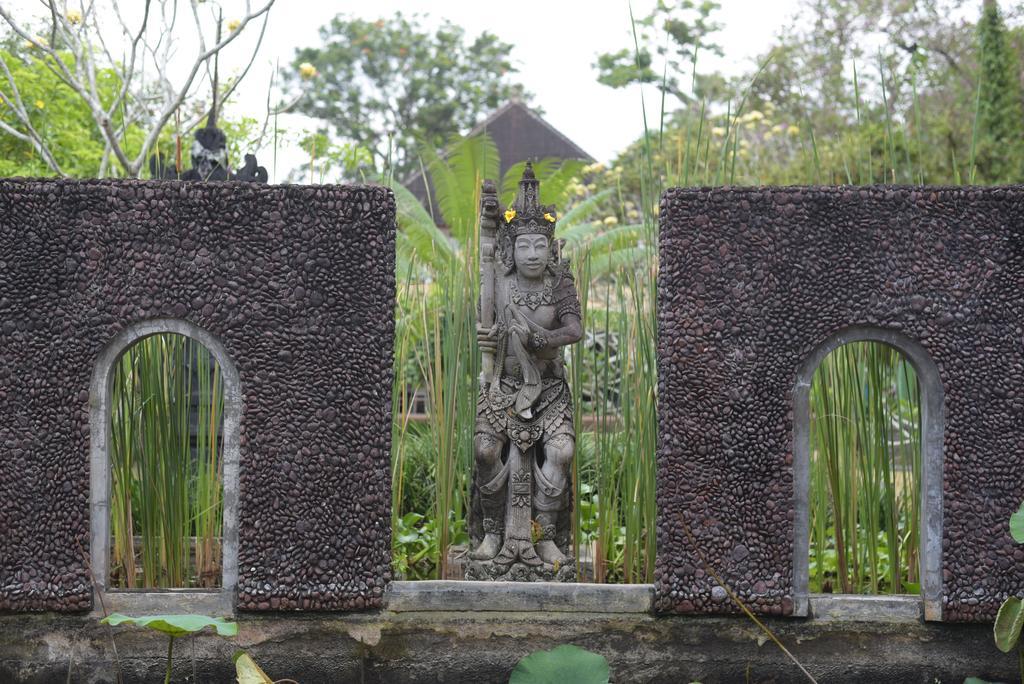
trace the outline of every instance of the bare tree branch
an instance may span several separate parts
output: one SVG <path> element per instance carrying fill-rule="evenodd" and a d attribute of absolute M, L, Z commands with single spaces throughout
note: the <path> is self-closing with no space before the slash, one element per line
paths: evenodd
<path fill-rule="evenodd" d="M 240 75 L 233 79 L 230 85 L 223 94 L 219 96 L 220 103 L 226 103 L 237 87 L 245 78 L 254 62 L 262 43 L 265 34 L 269 19 L 269 13 L 264 15 L 262 26 L 255 46 L 248 62 Z"/>
<path fill-rule="evenodd" d="M 247 1 L 247 13 L 239 22 L 238 28 L 216 44 L 201 53 L 194 62 L 184 84 L 173 99 L 166 105 L 146 137 L 139 155 L 130 167 L 135 171 L 130 175 L 136 175 L 144 163 L 149 151 L 158 138 L 160 132 L 171 116 L 181 105 L 184 101 L 200 68 L 214 55 L 236 39 L 249 22 L 269 11 L 276 0 L 269 0 L 262 8 L 254 12 L 249 11 L 249 5 Z"/>
<path fill-rule="evenodd" d="M 40 63 L 86 104 L 104 143 L 104 156 L 100 163 L 101 173 L 107 173 L 112 157 L 127 176 L 138 177 L 162 130 L 195 90 L 204 83 L 210 60 L 238 38 L 249 23 L 263 17 L 256 45 L 244 69 L 218 97 L 228 98 L 248 73 L 263 42 L 274 0 L 269 0 L 254 10 L 247 0 L 244 15 L 228 35 L 209 44 L 204 33 L 197 0 L 189 0 L 197 32 L 198 48 L 183 81 L 175 85 L 165 67 L 175 55 L 173 33 L 178 16 L 178 1 L 159 0 L 159 27 L 152 43 L 146 37 L 153 34 L 153 0 L 145 0 L 138 29 L 131 29 L 117 0 L 109 0 L 127 48 L 119 61 L 111 54 L 97 18 L 95 0 L 82 0 L 80 17 L 75 17 L 61 10 L 64 4 L 56 0 L 39 0 L 50 16 L 49 43 L 32 35 L 14 19 L 12 12 L 0 3 L 0 17 L 16 35 L 28 42 L 41 56 Z M 54 171 L 61 172 L 38 132 L 30 128 L 27 113 L 12 100 L 10 106 L 23 129 L 17 139 L 32 143 Z M 132 158 L 123 147 L 123 139 L 128 126 L 147 119 L 141 147 Z M 101 92 L 100 73 L 111 70 L 119 79 L 116 95 L 107 103 Z M 157 79 L 139 87 L 147 54 L 151 57 Z M 58 44 L 67 48 L 58 51 Z"/>

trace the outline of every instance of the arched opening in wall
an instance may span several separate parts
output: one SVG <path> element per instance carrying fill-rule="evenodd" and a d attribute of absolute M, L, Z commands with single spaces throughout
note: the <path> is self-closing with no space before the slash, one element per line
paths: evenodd
<path fill-rule="evenodd" d="M 812 593 L 899 594 L 920 594 L 921 447 L 920 394 L 916 372 L 907 358 L 891 346 L 872 341 L 858 341 L 837 348 L 823 360 L 814 374 L 810 395 L 810 495 L 809 588 Z"/>
<path fill-rule="evenodd" d="M 941 620 L 942 490 L 944 427 L 944 392 L 937 367 L 921 344 L 898 332 L 859 325 L 834 334 L 812 352 L 798 371 L 794 394 L 794 491 L 796 507 L 794 529 L 794 615 L 807 615 L 814 594 L 916 594 L 922 597 L 926 620 Z"/>
<path fill-rule="evenodd" d="M 132 344 L 118 359 L 111 378 L 110 445 L 111 494 L 110 503 L 111 535 L 109 581 L 110 588 L 216 588 L 222 584 L 223 488 L 223 379 L 220 367 L 210 351 L 200 343 L 182 334 L 166 333 L 149 336 Z"/>
<path fill-rule="evenodd" d="M 99 356 L 91 387 L 91 484 L 92 570 L 100 589 L 121 590 L 175 589 L 212 590 L 227 598 L 237 582 L 237 523 L 240 397 L 239 376 L 220 341 L 210 334 L 186 321 L 159 319 L 133 325 L 121 333 Z M 124 608 L 147 609 L 133 598 Z"/>

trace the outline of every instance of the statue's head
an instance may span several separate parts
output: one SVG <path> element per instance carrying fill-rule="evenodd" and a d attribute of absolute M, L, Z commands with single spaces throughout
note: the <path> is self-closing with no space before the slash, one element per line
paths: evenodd
<path fill-rule="evenodd" d="M 513 244 L 513 261 L 517 272 L 529 278 L 538 278 L 542 276 L 551 258 L 550 240 L 546 235 L 539 233 L 527 233 L 517 235 Z"/>
<path fill-rule="evenodd" d="M 540 277 L 549 264 L 555 259 L 553 236 L 557 219 L 554 207 L 539 205 L 539 182 L 536 178 L 531 163 L 527 162 L 519 185 L 519 189 L 513 205 L 504 213 L 500 229 L 503 260 L 507 268 L 514 269 L 528 277 Z"/>

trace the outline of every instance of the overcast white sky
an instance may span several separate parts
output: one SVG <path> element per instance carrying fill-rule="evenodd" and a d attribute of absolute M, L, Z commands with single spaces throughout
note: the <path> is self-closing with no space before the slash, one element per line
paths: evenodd
<path fill-rule="evenodd" d="M 476 0 L 378 0 L 355 2 L 319 2 L 312 0 L 278 0 L 271 11 L 270 28 L 257 60 L 226 112 L 227 116 L 248 115 L 262 119 L 266 111 L 267 85 L 275 64 L 289 65 L 297 48 L 318 43 L 318 29 L 339 12 L 370 19 L 387 18 L 397 12 L 426 14 L 435 21 L 445 18 L 464 27 L 470 38 L 487 29 L 516 46 L 511 57 L 519 69 L 518 80 L 534 94 L 548 121 L 597 159 L 606 162 L 642 133 L 640 88 L 612 89 L 596 83 L 595 55 L 631 46 L 629 3 L 625 0 L 516 0 L 499 3 Z M 727 52 L 724 58 L 701 56 L 702 71 L 717 69 L 731 75 L 750 70 L 757 55 L 764 52 L 780 29 L 791 22 L 801 0 L 721 0 L 722 8 L 715 16 L 725 29 L 715 37 Z M 221 55 L 221 73 L 238 72 L 247 61 L 259 27 L 253 26 Z M 260 162 L 272 171 L 272 181 L 281 181 L 305 156 L 295 148 L 279 148 L 276 174 L 268 152 L 260 153 Z M 44 11 L 42 0 L 0 0 L 0 4 L 28 23 Z M 220 6 L 226 22 L 243 15 L 244 0 L 205 0 L 203 11 Z M 179 23 L 183 69 L 195 42 L 187 18 Z M 296 134 L 303 128 L 315 128 L 314 122 L 290 114 L 279 122 Z M 656 0 L 633 0 L 633 14 L 640 18 L 648 13 Z M 655 117 L 660 103 L 655 88 L 647 89 L 648 110 Z M 142 3 L 136 0 L 120 2 L 126 12 L 138 11 Z M 68 7 L 80 6 L 81 0 L 67 0 Z M 265 0 L 251 0 L 253 5 L 262 5 Z"/>
<path fill-rule="evenodd" d="M 392 16 L 395 11 L 424 13 L 435 18 L 445 18 L 464 27 L 471 37 L 488 30 L 515 45 L 512 57 L 519 69 L 518 79 L 535 95 L 534 103 L 543 108 L 547 120 L 595 158 L 606 163 L 643 132 L 640 88 L 613 89 L 598 83 L 593 65 L 597 54 L 632 46 L 629 5 L 625 0 L 517 0 L 500 3 L 461 0 L 348 2 L 320 3 L 278 0 L 272 21 L 275 27 L 272 45 L 266 45 L 266 59 L 290 63 L 296 47 L 316 44 L 319 28 L 340 11 L 369 19 Z M 746 72 L 798 9 L 799 0 L 722 0 L 722 10 L 715 15 L 726 28 L 715 37 L 725 49 L 726 57 L 700 56 L 701 68 L 735 74 Z M 633 0 L 634 16 L 643 17 L 655 5 L 654 0 Z M 661 101 L 655 89 L 647 88 L 649 116 L 656 116 Z M 266 72 L 252 75 L 251 93 L 265 93 Z M 239 98 L 239 106 L 250 113 L 265 105 L 258 96 L 247 106 L 248 99 Z M 279 159 L 278 176 L 286 174 Z"/>

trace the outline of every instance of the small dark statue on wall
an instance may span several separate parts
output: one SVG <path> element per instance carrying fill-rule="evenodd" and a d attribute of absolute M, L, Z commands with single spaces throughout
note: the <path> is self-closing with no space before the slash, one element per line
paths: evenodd
<path fill-rule="evenodd" d="M 217 127 L 216 111 L 215 106 L 211 110 L 206 126 L 196 130 L 191 150 L 191 158 L 192 168 L 179 173 L 174 167 L 168 167 L 155 155 L 150 158 L 150 176 L 155 179 L 177 179 L 189 181 L 212 181 L 235 180 L 263 183 L 268 182 L 268 173 L 264 167 L 258 165 L 255 155 L 245 154 L 245 165 L 236 172 L 230 170 L 227 149 L 227 141 L 224 132 Z"/>
<path fill-rule="evenodd" d="M 567 261 L 561 258 L 559 242 L 554 239 L 555 208 L 539 204 L 539 183 L 530 164 L 526 166 L 512 208 L 500 213 L 494 182 L 484 181 L 481 199 L 481 286 L 477 333 L 483 358 L 474 442 L 475 457 L 470 528 L 473 545 L 466 573 L 467 580 L 574 581 L 576 565 L 570 556 L 572 499 L 570 470 L 575 446 L 571 399 L 563 364 L 563 348 L 582 338 L 580 303 Z"/>
<path fill-rule="evenodd" d="M 251 154 L 244 154 L 245 163 L 243 167 L 235 172 L 231 170 L 227 147 L 227 139 L 223 130 L 217 127 L 218 107 L 218 67 L 215 59 L 214 75 L 212 85 L 212 102 L 206 125 L 196 130 L 190 152 L 192 168 L 187 170 L 181 169 L 181 155 L 180 144 L 173 166 L 168 166 L 165 159 L 161 158 L 158 154 L 151 156 L 149 163 L 151 178 L 158 179 L 193 181 L 216 181 L 235 180 L 260 183 L 267 183 L 268 179 L 267 169 L 258 165 L 255 155 Z M 220 41 L 220 26 L 218 25 L 218 41 Z"/>

